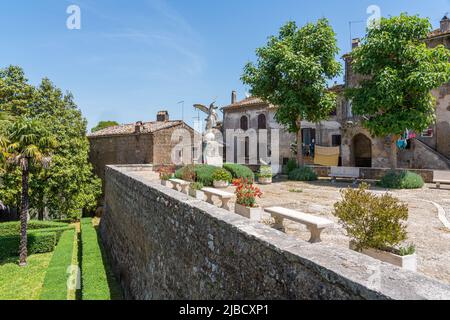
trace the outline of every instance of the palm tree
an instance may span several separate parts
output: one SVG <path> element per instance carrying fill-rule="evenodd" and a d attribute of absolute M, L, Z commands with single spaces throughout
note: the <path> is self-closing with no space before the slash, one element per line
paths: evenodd
<path fill-rule="evenodd" d="M 7 163 L 11 165 L 15 165 L 20 167 L 22 174 L 21 209 L 20 214 L 21 234 L 20 249 L 20 266 L 27 266 L 27 227 L 29 212 L 29 186 L 28 188 L 30 167 L 37 166 L 47 167 L 50 163 L 52 150 L 56 147 L 56 140 L 39 120 L 20 117 L 11 122 L 7 130 L 6 148 L 3 148 Z"/>

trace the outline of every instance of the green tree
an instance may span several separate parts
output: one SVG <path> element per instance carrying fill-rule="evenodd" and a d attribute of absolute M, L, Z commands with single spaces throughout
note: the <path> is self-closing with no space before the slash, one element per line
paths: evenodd
<path fill-rule="evenodd" d="M 95 127 L 91 129 L 92 134 L 93 133 L 110 127 L 117 126 L 120 124 L 115 121 L 100 121 Z"/>
<path fill-rule="evenodd" d="M 57 143 L 53 136 L 47 129 L 42 122 L 35 119 L 21 117 L 12 122 L 7 131 L 7 136 L 8 142 L 4 151 L 6 155 L 8 162 L 15 166 L 19 167 L 21 172 L 21 207 L 20 214 L 21 230 L 20 253 L 20 266 L 26 266 L 27 262 L 27 225 L 29 214 L 29 178 L 30 168 L 35 167 L 41 167 L 45 168 L 50 164 L 52 151 L 55 150 Z"/>
<path fill-rule="evenodd" d="M 391 168 L 397 168 L 397 151 L 396 142 L 399 136 L 408 129 L 420 132 L 429 127 L 435 119 L 435 107 L 436 103 L 431 91 L 450 81 L 450 51 L 441 45 L 434 48 L 428 48 L 425 40 L 432 29 L 429 20 L 405 14 L 394 17 L 381 19 L 379 26 L 369 28 L 361 46 L 353 50 L 350 56 L 352 63 L 353 70 L 363 78 L 358 87 L 349 89 L 347 95 L 352 101 L 352 110 L 355 115 L 363 116 L 362 125 L 368 129 L 372 135 L 380 137 L 389 136 L 391 140 Z"/>
<path fill-rule="evenodd" d="M 27 90 L 23 89 L 28 86 L 27 82 L 20 81 L 16 86 L 18 92 L 13 85 L 7 85 L 24 78 L 20 68 L 10 67 L 0 73 L 0 101 L 0 109 L 12 111 L 14 96 L 25 97 L 21 103 L 22 108 L 16 109 L 15 114 L 39 120 L 55 138 L 58 143 L 58 148 L 54 152 L 52 158 L 52 166 L 45 171 L 40 167 L 31 167 L 29 180 L 30 192 L 30 206 L 33 213 L 37 213 L 39 219 L 44 219 L 44 212 L 46 208 L 51 218 L 76 217 L 83 211 L 93 211 L 97 204 L 97 200 L 101 193 L 101 181 L 93 174 L 92 165 L 88 162 L 89 143 L 86 137 L 87 123 L 74 101 L 72 94 L 68 93 L 64 94 L 47 79 L 43 79 L 39 86 Z M 7 206 L 18 208 L 20 204 L 20 171 L 10 168 L 7 172 L 2 175 L 3 186 L 0 185 L 0 197 Z M 32 91 L 31 95 L 21 95 L 21 91 Z"/>
<path fill-rule="evenodd" d="M 327 19 L 321 19 L 316 23 L 309 23 L 300 29 L 295 22 L 289 22 L 280 29 L 279 35 L 270 37 L 266 46 L 256 50 L 257 64 L 248 63 L 245 67 L 242 79 L 244 83 L 250 86 L 252 94 L 261 98 L 278 107 L 276 114 L 276 120 L 291 132 L 297 134 L 297 160 L 299 165 L 303 165 L 301 122 L 305 121 L 318 122 L 327 118 L 332 110 L 336 105 L 336 95 L 328 90 L 327 82 L 341 73 L 341 65 L 335 58 L 339 51 L 335 34 Z"/>

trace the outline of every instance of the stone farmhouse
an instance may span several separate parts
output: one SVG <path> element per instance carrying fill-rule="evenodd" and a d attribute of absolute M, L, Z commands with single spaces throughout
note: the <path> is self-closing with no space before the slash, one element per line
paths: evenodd
<path fill-rule="evenodd" d="M 237 94 L 233 90 L 232 95 L 231 104 L 222 109 L 224 114 L 223 125 L 224 132 L 229 129 L 246 131 L 252 129 L 257 132 L 264 129 L 268 130 L 268 150 L 267 154 L 270 158 L 272 149 L 270 135 L 272 129 L 279 129 L 279 164 L 286 164 L 288 160 L 292 158 L 291 144 L 296 142 L 295 134 L 290 133 L 276 121 L 275 116 L 277 107 L 266 102 L 256 97 L 248 97 L 241 101 L 237 101 Z M 341 126 L 339 121 L 338 112 L 333 112 L 328 120 L 318 123 L 302 122 L 302 129 L 303 145 L 306 146 L 313 144 L 324 146 L 340 146 L 341 134 L 340 130 Z M 237 142 L 226 141 L 226 133 L 224 137 L 227 148 L 226 153 L 231 153 L 235 155 L 235 162 L 238 162 L 236 156 Z M 249 138 L 245 142 L 245 155 L 246 163 L 249 164 Z M 258 163 L 261 159 L 261 153 L 258 149 Z"/>
<path fill-rule="evenodd" d="M 181 129 L 187 129 L 191 134 L 192 140 L 194 136 L 194 130 L 181 120 L 170 121 L 168 111 L 162 111 L 157 114 L 157 120 L 152 122 L 145 122 L 139 121 L 135 123 L 110 127 L 88 135 L 90 143 L 90 160 L 94 167 L 95 172 L 104 182 L 104 170 L 107 165 L 119 165 L 132 164 L 136 165 L 147 164 L 159 165 L 172 163 L 172 150 L 180 141 L 172 141 L 172 136 L 175 131 Z"/>
<path fill-rule="evenodd" d="M 420 169 L 437 169 L 446 170 L 450 169 L 450 82 L 433 92 L 437 102 L 436 111 L 436 123 L 422 133 L 416 133 L 418 138 L 410 140 L 407 150 L 397 150 L 397 166 L 401 168 Z M 346 101 L 341 94 L 340 100 L 342 104 L 342 145 L 341 149 L 342 163 L 345 166 L 389 168 L 391 163 L 390 156 L 392 148 L 398 149 L 396 145 L 392 145 L 391 137 L 381 138 L 372 137 L 359 123 L 360 118 L 353 116 L 351 101 Z M 439 29 L 433 31 L 425 41 L 430 48 L 441 44 L 450 49 L 450 20 L 446 15 L 441 21 Z M 349 55 L 345 55 L 345 84 L 341 89 L 358 86 L 361 77 L 353 72 Z M 359 39 L 353 39 L 353 48 L 359 46 Z"/>

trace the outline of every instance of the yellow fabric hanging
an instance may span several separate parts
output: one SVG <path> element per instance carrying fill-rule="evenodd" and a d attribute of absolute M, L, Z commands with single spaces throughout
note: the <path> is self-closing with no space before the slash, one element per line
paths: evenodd
<path fill-rule="evenodd" d="M 340 151 L 340 147 L 327 147 L 315 146 L 315 152 L 314 163 L 318 165 L 327 166 L 338 166 L 339 162 Z"/>

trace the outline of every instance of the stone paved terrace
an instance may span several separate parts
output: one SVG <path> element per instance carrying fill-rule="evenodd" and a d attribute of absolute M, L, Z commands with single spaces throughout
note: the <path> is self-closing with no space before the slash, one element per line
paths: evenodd
<path fill-rule="evenodd" d="M 438 209 L 431 201 L 436 203 L 443 207 L 446 212 L 446 219 L 450 222 L 450 186 L 444 186 L 441 190 L 435 189 L 435 185 L 429 184 L 421 190 L 390 190 L 392 194 L 408 204 L 410 214 L 408 222 L 409 242 L 414 243 L 417 249 L 418 261 L 418 272 L 450 284 L 450 232 L 438 217 Z M 333 204 L 341 198 L 340 191 L 349 186 L 350 182 L 339 182 L 334 186 L 327 180 L 309 183 L 282 180 L 275 180 L 273 185 L 259 186 L 263 192 L 263 196 L 258 202 L 262 207 L 275 206 L 280 206 L 301 211 L 310 214 L 326 218 L 336 222 L 336 228 L 323 231 L 322 238 L 324 243 L 329 243 L 348 248 L 349 240 L 344 231 L 337 223 L 337 219 L 332 215 Z M 285 226 L 287 233 L 305 241 L 309 239 L 310 233 L 303 225 L 286 222 Z M 158 181 L 158 176 L 155 172 L 141 171 L 142 175 L 156 182 Z M 386 192 L 382 189 L 372 186 L 371 190 L 377 193 Z M 268 214 L 263 222 L 269 224 L 273 222 Z M 233 186 L 227 190 L 233 192 Z M 234 211 L 234 202 L 230 208 Z"/>
<path fill-rule="evenodd" d="M 411 236 L 418 246 L 420 271 L 426 275 L 400 269 L 348 249 L 348 240 L 340 227 L 324 233 L 324 243 L 310 245 L 307 241 L 308 236 L 303 228 L 293 224 L 287 225 L 288 235 L 260 223 L 253 222 L 230 212 L 189 197 L 160 185 L 157 175 L 147 167 L 133 166 L 109 166 L 106 171 L 106 206 L 100 229 L 105 248 L 112 257 L 115 274 L 120 280 L 126 296 L 133 299 L 450 299 L 447 268 L 448 248 L 438 240 L 448 242 L 448 232 L 441 227 L 436 216 L 437 212 L 423 201 L 411 200 L 410 205 L 412 212 L 410 222 Z M 317 215 L 334 219 L 330 214 L 332 205 L 339 197 L 339 189 L 346 185 L 332 186 L 326 181 L 309 184 L 280 181 L 275 184 L 263 187 L 265 193 L 261 205 L 283 205 Z M 414 199 L 416 192 L 400 192 L 404 200 Z M 424 196 L 434 190 L 425 190 L 420 194 Z M 442 254 L 434 255 L 433 250 L 440 250 Z M 289 192 L 298 188 L 301 192 Z"/>

